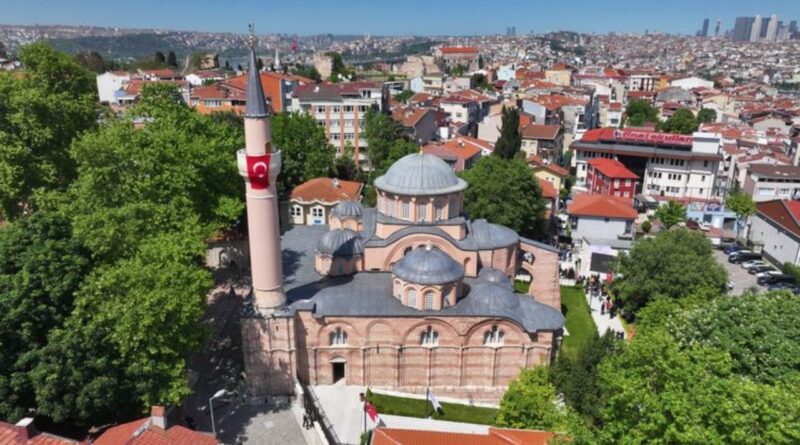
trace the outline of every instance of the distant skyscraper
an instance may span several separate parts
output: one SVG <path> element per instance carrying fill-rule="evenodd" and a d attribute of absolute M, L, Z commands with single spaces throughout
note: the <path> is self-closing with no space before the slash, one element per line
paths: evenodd
<path fill-rule="evenodd" d="M 779 25 L 778 15 L 772 13 L 769 23 L 767 27 L 765 38 L 768 41 L 776 41 L 777 33 Z"/>
<path fill-rule="evenodd" d="M 732 35 L 732 40 L 739 42 L 745 42 L 750 40 L 751 33 L 754 22 L 754 17 L 738 17 L 735 21 L 735 23 Z"/>
<path fill-rule="evenodd" d="M 759 40 L 761 35 L 762 19 L 761 15 L 756 15 L 753 22 L 750 36 L 749 41 L 754 42 Z"/>
<path fill-rule="evenodd" d="M 700 33 L 701 37 L 708 37 L 709 23 L 709 19 L 707 18 L 705 18 L 703 22 L 701 34 Z"/>
<path fill-rule="evenodd" d="M 797 21 L 795 20 L 791 20 L 793 21 L 790 21 L 788 30 L 789 32 L 789 38 L 795 38 L 798 34 L 798 30 Z"/>
<path fill-rule="evenodd" d="M 508 36 L 512 37 L 516 35 L 516 30 L 515 26 L 509 26 L 511 27 L 507 27 L 506 34 Z"/>
<path fill-rule="evenodd" d="M 716 24 L 714 35 L 715 37 L 719 37 L 720 35 L 720 31 L 722 23 L 722 21 L 721 19 L 717 19 Z"/>

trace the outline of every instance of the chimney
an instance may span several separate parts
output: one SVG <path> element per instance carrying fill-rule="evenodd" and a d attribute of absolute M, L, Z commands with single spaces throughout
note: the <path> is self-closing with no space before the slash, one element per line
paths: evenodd
<path fill-rule="evenodd" d="M 162 406 L 151 406 L 151 424 L 162 429 L 166 430 L 167 426 L 166 409 Z"/>
<path fill-rule="evenodd" d="M 335 188 L 339 188 L 339 179 L 337 178 L 333 178 L 332 181 L 332 186 Z"/>
<path fill-rule="evenodd" d="M 33 418 L 27 417 L 17 422 L 15 426 L 16 426 L 17 436 L 23 442 L 28 440 L 34 437 L 38 433 L 35 427 Z"/>

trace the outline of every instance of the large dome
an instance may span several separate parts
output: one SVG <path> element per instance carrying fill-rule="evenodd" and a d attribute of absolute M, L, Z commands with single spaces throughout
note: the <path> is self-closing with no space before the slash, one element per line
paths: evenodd
<path fill-rule="evenodd" d="M 349 257 L 362 254 L 364 250 L 364 246 L 362 241 L 354 231 L 347 229 L 334 229 L 322 236 L 319 241 L 317 247 L 317 251 L 322 254 L 330 255 L 336 257 Z"/>
<path fill-rule="evenodd" d="M 374 183 L 377 188 L 386 192 L 402 195 L 436 195 L 457 192 L 467 188 L 466 182 L 456 176 L 452 168 L 445 162 L 437 156 L 421 153 L 414 153 L 406 156 L 395 162 L 383 176 L 376 178 Z"/>
<path fill-rule="evenodd" d="M 409 283 L 424 285 L 437 285 L 451 283 L 462 279 L 464 275 L 464 268 L 457 262 L 444 252 L 438 249 L 427 247 L 429 248 L 420 248 L 413 250 L 391 267 L 392 271 L 395 276 Z"/>

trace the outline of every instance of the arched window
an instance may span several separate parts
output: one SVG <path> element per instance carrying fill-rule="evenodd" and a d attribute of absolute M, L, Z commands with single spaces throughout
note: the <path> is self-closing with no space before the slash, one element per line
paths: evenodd
<path fill-rule="evenodd" d="M 410 246 L 404 249 L 404 256 L 408 254 L 413 250 L 413 246 Z"/>
<path fill-rule="evenodd" d="M 426 310 L 430 310 L 434 309 L 434 293 L 431 291 L 427 291 L 424 295 L 424 309 Z"/>
<path fill-rule="evenodd" d="M 398 299 L 401 299 L 402 289 L 399 281 L 394 281 L 393 295 Z"/>
<path fill-rule="evenodd" d="M 434 218 L 437 221 L 444 219 L 444 203 L 441 199 L 437 199 L 434 204 L 435 213 Z"/>
<path fill-rule="evenodd" d="M 417 205 L 417 221 L 425 221 L 427 218 L 427 204 L 425 203 L 421 203 Z"/>
<path fill-rule="evenodd" d="M 497 325 L 493 325 L 491 329 L 487 331 L 484 336 L 484 345 L 502 345 L 504 337 L 504 332 L 499 329 Z"/>
<path fill-rule="evenodd" d="M 427 329 L 422 332 L 421 337 L 421 345 L 438 345 L 438 332 L 433 330 L 431 326 L 428 326 Z"/>
<path fill-rule="evenodd" d="M 343 345 L 347 344 L 347 333 L 340 328 L 337 328 L 329 334 L 330 340 L 330 345 Z"/>
<path fill-rule="evenodd" d="M 397 204 L 395 200 L 394 199 L 391 199 L 387 200 L 388 211 L 388 215 L 394 218 L 396 217 L 397 209 Z"/>
<path fill-rule="evenodd" d="M 416 307 L 417 299 L 417 290 L 412 288 L 408 290 L 407 297 L 407 305 L 411 306 Z"/>
<path fill-rule="evenodd" d="M 459 213 L 457 205 L 457 200 L 455 196 L 454 196 L 450 198 L 449 203 L 449 217 L 452 218 L 459 216 Z"/>

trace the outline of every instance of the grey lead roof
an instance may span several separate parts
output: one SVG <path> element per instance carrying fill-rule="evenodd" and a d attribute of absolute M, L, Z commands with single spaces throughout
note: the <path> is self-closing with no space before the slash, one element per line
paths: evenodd
<path fill-rule="evenodd" d="M 409 283 L 425 285 L 438 285 L 456 282 L 464 277 L 464 268 L 447 254 L 439 249 L 427 247 L 414 249 L 392 266 L 392 273 L 399 278 Z"/>
<path fill-rule="evenodd" d="M 456 176 L 452 168 L 440 158 L 434 155 L 422 153 L 414 153 L 405 156 L 394 163 L 384 175 L 375 179 L 374 183 L 376 188 L 391 193 L 402 195 L 424 196 L 446 194 L 461 191 L 467 188 L 466 182 Z"/>
<path fill-rule="evenodd" d="M 347 217 L 361 218 L 363 214 L 363 206 L 358 201 L 345 200 L 336 205 L 331 211 L 331 216 L 342 218 Z"/>
<path fill-rule="evenodd" d="M 529 295 L 520 295 L 505 287 L 478 279 L 464 279 L 471 289 L 469 293 L 452 306 L 438 310 L 418 310 L 404 305 L 391 294 L 391 275 L 383 272 L 363 272 L 353 276 L 337 278 L 329 278 L 293 289 L 287 293 L 290 305 L 285 311 L 274 315 L 278 317 L 292 316 L 297 310 L 310 310 L 315 317 L 349 316 L 360 317 L 417 317 L 422 316 L 455 317 L 471 316 L 482 317 L 494 317 L 510 320 L 518 324 L 528 332 L 560 330 L 564 325 L 564 317 L 558 310 L 536 301 Z"/>
<path fill-rule="evenodd" d="M 496 224 L 490 223 L 484 219 L 478 219 L 471 222 L 471 228 L 470 233 L 472 234 L 479 249 L 493 249 L 510 246 L 519 243 L 520 239 L 516 232 L 506 227 Z"/>
<path fill-rule="evenodd" d="M 249 118 L 263 118 L 268 117 L 269 113 L 266 102 L 261 82 L 255 52 L 254 45 L 250 45 L 250 58 L 248 76 L 246 104 L 246 109 L 244 117 Z"/>
<path fill-rule="evenodd" d="M 505 287 L 509 289 L 513 289 L 513 285 L 508 277 L 502 272 L 494 268 L 488 267 L 483 267 L 478 274 L 479 279 L 499 285 Z"/>
<path fill-rule="evenodd" d="M 357 233 L 349 229 L 333 229 L 321 237 L 317 245 L 318 252 L 336 257 L 350 257 L 354 255 L 362 254 L 364 250 L 364 245 Z"/>

